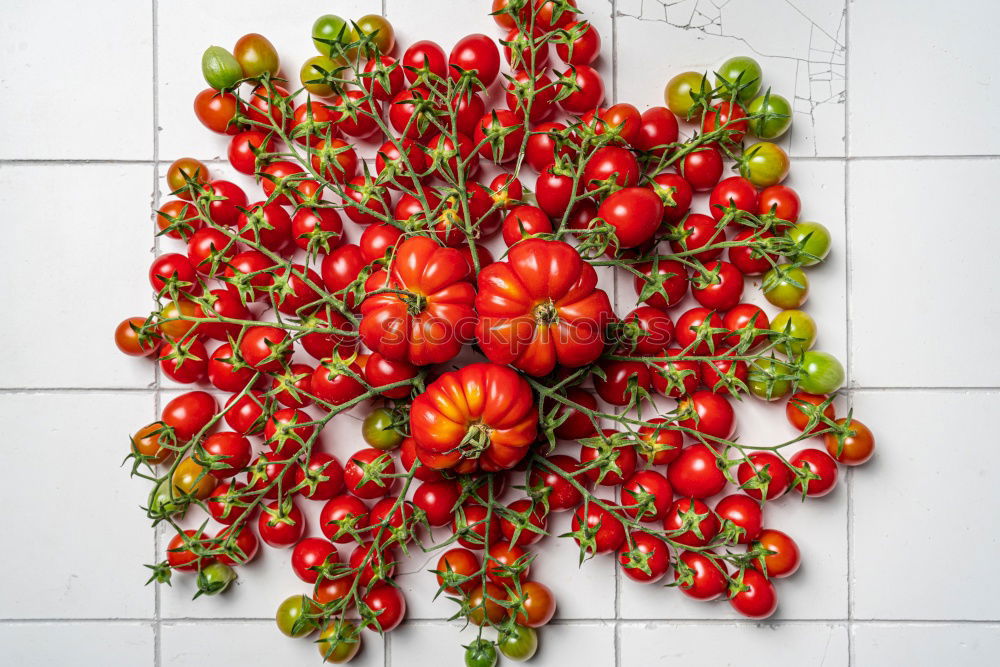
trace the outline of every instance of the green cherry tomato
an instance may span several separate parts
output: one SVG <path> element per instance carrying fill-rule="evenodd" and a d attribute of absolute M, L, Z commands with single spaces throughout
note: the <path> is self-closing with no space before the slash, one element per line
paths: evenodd
<path fill-rule="evenodd" d="M 217 561 L 211 563 L 200 570 L 197 580 L 198 595 L 216 595 L 226 590 L 232 582 L 236 580 L 237 576 L 236 571 L 229 565 Z"/>
<path fill-rule="evenodd" d="M 825 352 L 814 350 L 810 350 L 803 353 L 799 359 L 800 369 L 798 386 L 800 390 L 814 394 L 830 394 L 843 386 L 845 379 L 845 372 L 841 363 L 833 356 Z"/>
<path fill-rule="evenodd" d="M 395 449 L 401 444 L 404 438 L 393 426 L 395 420 L 391 411 L 385 408 L 375 408 L 364 420 L 362 426 L 362 434 L 365 441 L 373 448 L 384 451 Z"/>
<path fill-rule="evenodd" d="M 690 117 L 695 100 L 691 97 L 692 92 L 698 93 L 707 92 L 711 89 L 704 75 L 693 71 L 678 74 L 669 80 L 664 92 L 664 98 L 668 107 L 673 113 L 686 119 Z"/>
<path fill-rule="evenodd" d="M 800 268 L 787 265 L 780 265 L 767 272 L 764 276 L 762 283 L 765 298 L 772 304 L 782 309 L 793 309 L 801 307 L 806 301 L 808 297 L 809 283 L 805 272 Z"/>
<path fill-rule="evenodd" d="M 769 401 L 779 400 L 791 393 L 794 376 L 791 365 L 773 358 L 761 358 L 753 361 L 750 365 L 748 371 L 748 380 L 747 385 L 750 393 L 758 398 Z"/>
<path fill-rule="evenodd" d="M 792 357 L 796 357 L 813 347 L 817 334 L 817 326 L 812 317 L 802 310 L 794 309 L 780 311 L 772 320 L 769 327 L 774 331 L 799 340 L 778 342 L 775 349 Z"/>
<path fill-rule="evenodd" d="M 343 67 L 343 64 L 339 64 L 330 58 L 322 55 L 309 58 L 303 64 L 300 70 L 300 80 L 305 89 L 311 94 L 320 97 L 332 97 L 336 91 L 324 81 L 325 74 L 336 75 L 338 68 Z"/>
<path fill-rule="evenodd" d="M 829 254 L 832 243 L 829 230 L 822 224 L 814 222 L 801 222 L 785 232 L 800 248 L 799 253 L 790 259 L 806 266 L 811 266 L 819 263 Z"/>
<path fill-rule="evenodd" d="M 736 91 L 739 100 L 745 103 L 754 98 L 761 86 L 762 72 L 761 67 L 757 61 L 747 56 L 739 56 L 727 59 L 716 72 L 716 88 L 721 86 L 727 99 Z"/>
<path fill-rule="evenodd" d="M 173 515 L 182 512 L 185 507 L 183 503 L 179 502 L 172 492 L 170 480 L 165 479 L 157 486 L 151 495 L 149 505 L 151 514 L 156 515 Z"/>
<path fill-rule="evenodd" d="M 464 659 L 466 667 L 495 667 L 498 660 L 497 650 L 493 643 L 483 639 L 478 639 L 466 647 Z"/>
<path fill-rule="evenodd" d="M 357 39 L 353 27 L 341 17 L 329 14 L 319 17 L 314 23 L 312 29 L 312 37 L 314 45 L 321 55 L 333 58 L 344 55 L 344 49 L 337 46 L 334 42 L 338 42 L 342 45 L 351 43 Z"/>
<path fill-rule="evenodd" d="M 361 648 L 361 638 L 356 626 L 348 621 L 336 620 L 327 625 L 320 634 L 317 643 L 318 650 L 325 662 L 335 664 L 347 663 L 355 657 Z"/>
<path fill-rule="evenodd" d="M 768 92 L 764 95 L 754 98 L 748 106 L 747 111 L 750 116 L 761 116 L 750 120 L 749 128 L 752 135 L 765 140 L 773 140 L 783 135 L 790 128 L 792 121 L 792 107 L 788 100 L 783 96 Z"/>
<path fill-rule="evenodd" d="M 204 52 L 202 58 L 202 72 L 206 81 L 211 88 L 218 90 L 227 90 L 233 88 L 243 77 L 242 67 L 235 57 L 227 50 L 218 46 L 210 46 Z"/>
<path fill-rule="evenodd" d="M 257 78 L 268 72 L 272 77 L 277 74 L 280 66 L 279 57 L 272 43 L 265 37 L 256 33 L 250 33 L 240 38 L 236 43 L 233 52 L 242 69 L 244 76 L 250 78 Z"/>
<path fill-rule="evenodd" d="M 498 642 L 501 653 L 505 656 L 515 661 L 526 661 L 534 656 L 538 648 L 538 637 L 535 629 L 514 624 L 509 632 L 502 633 Z"/>
<path fill-rule="evenodd" d="M 757 187 L 763 188 L 778 184 L 785 179 L 789 171 L 790 163 L 788 156 L 782 148 L 770 142 L 759 142 L 748 147 L 744 152 L 739 164 L 741 175 Z"/>
<path fill-rule="evenodd" d="M 308 597 L 304 595 L 293 595 L 284 600 L 278 608 L 275 617 L 276 623 L 280 631 L 288 637 L 303 637 L 312 633 L 315 629 L 315 621 L 306 618 L 306 614 L 314 614 L 320 611 L 319 606 Z"/>
<path fill-rule="evenodd" d="M 372 43 L 377 49 L 379 53 L 384 55 L 391 53 L 395 45 L 395 39 L 394 30 L 391 24 L 387 19 L 380 15 L 374 14 L 370 14 L 361 17 L 355 22 L 361 35 L 372 35 Z"/>

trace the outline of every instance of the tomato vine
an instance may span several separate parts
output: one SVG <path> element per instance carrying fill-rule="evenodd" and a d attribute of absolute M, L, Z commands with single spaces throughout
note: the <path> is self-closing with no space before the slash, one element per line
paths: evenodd
<path fill-rule="evenodd" d="M 158 303 L 151 315 L 123 320 L 114 334 L 123 353 L 156 357 L 165 376 L 185 384 L 207 382 L 230 395 L 221 410 L 213 394 L 193 390 L 174 399 L 131 439 L 131 473 L 151 482 L 147 516 L 175 531 L 164 561 L 151 565 L 151 581 L 170 582 L 173 571 L 197 571 L 196 596 L 222 593 L 264 542 L 275 547 L 293 546 L 293 568 L 313 588 L 280 604 L 277 625 L 291 637 L 319 630 L 323 660 L 343 663 L 359 652 L 363 628 L 389 632 L 405 618 L 405 598 L 393 579 L 397 564 L 412 551 L 443 553 L 433 573 L 461 617 L 481 627 L 466 663 L 494 664 L 497 648 L 483 629 L 494 628 L 500 652 L 518 660 L 530 657 L 557 604 L 551 589 L 528 577 L 535 555 L 526 549 L 547 535 L 550 513 L 570 510 L 581 560 L 612 552 L 629 578 L 652 584 L 674 570 L 672 585 L 696 599 L 728 598 L 738 612 L 757 619 L 772 614 L 778 602 L 772 580 L 795 572 L 799 554 L 790 536 L 763 527 L 765 503 L 787 492 L 820 497 L 837 484 L 837 464 L 862 464 L 873 454 L 874 436 L 852 413 L 838 419 L 833 402 L 845 379 L 839 361 L 813 348 L 817 326 L 801 308 L 808 296 L 807 268 L 824 260 L 832 245 L 825 226 L 799 221 L 799 197 L 781 183 L 789 169 L 788 155 L 774 142 L 792 123 L 788 100 L 761 87 L 762 70 L 750 57 L 731 58 L 714 75 L 686 72 L 668 82 L 664 106 L 644 111 L 623 103 L 604 108 L 601 75 L 592 67 L 601 39 L 571 0 L 494 0 L 493 13 L 512 74 L 502 73 L 498 41 L 478 34 L 463 38 L 448 57 L 434 42 L 417 42 L 396 61 L 392 25 L 374 14 L 352 23 L 331 15 L 318 18 L 311 37 L 320 54 L 302 65 L 299 88 L 281 76 L 279 54 L 263 35 L 245 35 L 232 51 L 210 46 L 202 61 L 209 89 L 196 96 L 195 114 L 210 130 L 232 136 L 229 157 L 235 169 L 255 176 L 265 198 L 257 202 L 191 157 L 175 161 L 165 175 L 174 198 L 156 213 L 161 235 L 187 243 L 187 252 L 158 256 L 149 275 Z M 782 402 L 797 435 L 777 444 L 743 443 L 735 434 L 734 402 L 749 397 Z M 361 406 L 372 407 L 362 431 L 369 446 L 342 462 L 323 450 L 320 433 L 337 415 Z M 619 318 L 600 284 L 598 270 L 615 272 L 635 284 L 637 308 Z M 759 278 L 766 301 L 784 310 L 774 317 L 744 299 L 745 277 Z M 322 538 L 310 537 L 299 505 L 324 501 Z M 360 245 L 346 243 L 343 215 L 365 230 Z M 690 211 L 693 192 L 711 192 L 709 215 Z M 371 166 L 355 150 L 360 141 L 382 142 Z M 500 76 L 508 108 L 485 106 Z M 702 123 L 689 138 L 680 138 L 677 117 Z M 508 248 L 497 262 L 486 243 L 499 234 Z M 785 456 L 788 448 L 815 438 L 825 443 Z M 527 167 L 539 173 L 532 192 L 521 183 Z M 581 444 L 578 459 L 562 454 L 567 439 Z M 698 305 L 673 315 L 689 292 Z M 509 477 L 523 480 L 509 503 Z M 722 179 L 726 160 L 740 175 Z M 552 45 L 566 69 L 553 69 Z M 449 538 L 433 529 L 452 524 Z"/>

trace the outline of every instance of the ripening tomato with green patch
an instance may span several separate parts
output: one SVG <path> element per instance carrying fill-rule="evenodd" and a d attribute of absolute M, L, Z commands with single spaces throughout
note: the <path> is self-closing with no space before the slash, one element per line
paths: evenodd
<path fill-rule="evenodd" d="M 760 142 L 747 148 L 740 159 L 739 166 L 741 175 L 754 185 L 763 188 L 779 184 L 786 178 L 790 165 L 789 157 L 781 147 L 769 142 Z"/>
<path fill-rule="evenodd" d="M 670 111 L 687 120 L 695 107 L 695 95 L 704 95 L 712 90 L 712 86 L 705 75 L 691 71 L 687 71 L 676 75 L 669 80 L 664 91 L 664 98 Z"/>
<path fill-rule="evenodd" d="M 794 265 L 779 265 L 765 273 L 762 282 L 762 288 L 765 298 L 775 306 L 786 309 L 796 309 L 800 307 L 807 301 L 809 293 L 809 281 L 805 272 L 800 268 Z"/>
<path fill-rule="evenodd" d="M 837 419 L 836 424 L 842 430 L 838 432 L 827 433 L 824 437 L 826 448 L 829 454 L 839 463 L 850 466 L 860 465 L 868 461 L 874 455 L 875 441 L 874 436 L 868 427 L 860 421 L 849 417 Z"/>

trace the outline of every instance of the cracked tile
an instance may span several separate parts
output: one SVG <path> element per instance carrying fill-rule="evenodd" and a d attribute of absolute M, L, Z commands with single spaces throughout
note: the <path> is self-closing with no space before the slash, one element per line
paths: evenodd
<path fill-rule="evenodd" d="M 844 120 L 846 43 L 843 2 L 769 0 L 715 3 L 704 0 L 619 0 L 617 7 L 617 49 L 618 94 L 621 101 L 631 101 L 642 108 L 663 104 L 662 91 L 670 77 L 685 70 L 711 71 L 729 57 L 743 54 L 755 56 L 764 69 L 764 85 L 793 101 L 794 114 L 792 129 L 781 142 L 792 156 L 844 156 Z"/>

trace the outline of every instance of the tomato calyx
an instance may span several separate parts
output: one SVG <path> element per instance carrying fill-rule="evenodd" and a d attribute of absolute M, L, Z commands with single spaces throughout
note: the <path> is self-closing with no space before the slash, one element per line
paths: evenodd
<path fill-rule="evenodd" d="M 721 522 L 718 535 L 722 542 L 726 544 L 738 544 L 747 532 L 745 528 L 737 524 L 730 519 L 724 518 Z"/>
<path fill-rule="evenodd" d="M 508 137 L 524 131 L 524 127 L 520 125 L 511 125 L 503 123 L 500 119 L 496 110 L 490 111 L 489 122 L 482 124 L 477 131 L 477 139 L 481 130 L 483 138 L 479 143 L 485 140 L 485 144 L 489 146 L 492 160 L 497 163 L 503 162 L 507 151 L 506 145 Z"/>
<path fill-rule="evenodd" d="M 491 446 L 491 435 L 494 429 L 481 421 L 479 420 L 469 423 L 466 433 L 459 445 L 449 452 L 458 451 L 462 453 L 462 458 L 469 459 L 477 459 Z"/>
<path fill-rule="evenodd" d="M 653 552 L 640 549 L 638 545 L 634 543 L 627 549 L 619 552 L 620 562 L 622 566 L 630 569 L 638 570 L 648 576 L 654 576 L 650 563 L 656 556 Z"/>
<path fill-rule="evenodd" d="M 657 295 L 666 302 L 670 304 L 671 298 L 666 286 L 670 281 L 678 277 L 676 273 L 664 272 L 658 271 L 658 265 L 661 257 L 657 255 L 652 262 L 651 268 L 648 274 L 641 277 L 642 283 L 642 287 L 639 292 L 637 300 L 641 303 L 647 303 Z"/>
<path fill-rule="evenodd" d="M 368 520 L 366 516 L 354 514 L 346 514 L 343 518 L 337 519 L 332 519 L 326 522 L 325 526 L 334 526 L 337 528 L 331 533 L 329 530 L 324 532 L 332 542 L 339 542 L 345 537 L 349 537 L 354 541 L 358 543 L 363 543 L 366 539 L 364 534 L 368 529 Z"/>
<path fill-rule="evenodd" d="M 558 311 L 553 300 L 550 298 L 535 305 L 531 311 L 536 323 L 540 326 L 548 326 L 556 323 L 559 319 Z"/>
<path fill-rule="evenodd" d="M 623 489 L 622 494 L 622 507 L 638 520 L 643 520 L 647 517 L 655 517 L 658 512 L 656 505 L 657 496 L 641 486 L 634 489 Z"/>
<path fill-rule="evenodd" d="M 580 468 L 585 471 L 596 471 L 595 483 L 600 484 L 609 475 L 623 476 L 623 471 L 618 462 L 621 448 L 634 446 L 632 440 L 628 434 L 620 432 L 610 434 L 602 434 L 592 437 L 579 439 L 580 446 L 596 449 L 596 456 Z"/>
<path fill-rule="evenodd" d="M 150 569 L 152 573 L 146 583 L 146 585 L 155 582 L 170 585 L 172 576 L 173 570 L 167 561 L 163 561 L 152 565 L 147 564 L 143 566 Z"/>
<path fill-rule="evenodd" d="M 296 520 L 293 515 L 295 508 L 291 495 L 289 495 L 279 502 L 272 508 L 267 504 L 261 505 L 261 511 L 270 517 L 265 524 L 272 527 L 280 525 L 296 525 Z"/>
<path fill-rule="evenodd" d="M 446 569 L 443 570 L 433 569 L 429 571 L 434 574 L 440 579 L 441 583 L 438 588 L 438 594 L 445 591 L 452 590 L 463 590 L 472 582 L 478 582 L 481 578 L 481 574 L 477 572 L 467 575 L 453 570 L 450 563 L 445 560 Z M 467 611 L 458 615 L 467 615 Z"/>
<path fill-rule="evenodd" d="M 392 482 L 392 478 L 388 478 L 386 471 L 389 467 L 394 465 L 393 460 L 389 455 L 383 453 L 370 462 L 357 458 L 352 458 L 350 462 L 355 465 L 362 471 L 362 475 L 355 485 L 357 487 L 361 487 L 369 483 L 375 483 L 378 487 L 387 488 Z"/>
<path fill-rule="evenodd" d="M 690 532 L 701 541 L 707 539 L 701 527 L 702 521 L 711 516 L 712 512 L 707 507 L 705 512 L 699 513 L 696 508 L 697 504 L 694 502 L 688 502 L 685 509 L 678 509 L 677 514 L 680 524 L 678 528 L 674 530 L 667 530 L 666 534 L 671 537 L 677 537 Z"/>

